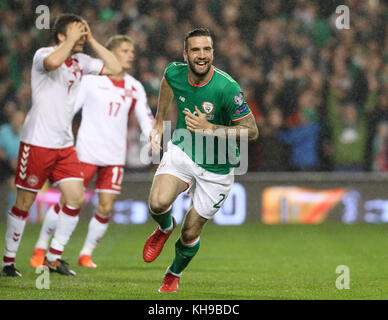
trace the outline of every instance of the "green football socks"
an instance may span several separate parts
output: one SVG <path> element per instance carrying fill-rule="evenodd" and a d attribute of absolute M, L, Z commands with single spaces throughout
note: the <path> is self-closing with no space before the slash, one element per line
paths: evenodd
<path fill-rule="evenodd" d="M 175 257 L 172 264 L 169 269 L 172 272 L 177 275 L 180 275 L 198 251 L 200 246 L 200 239 L 199 237 L 190 243 L 183 243 L 179 237 L 175 244 Z"/>
<path fill-rule="evenodd" d="M 150 208 L 149 211 L 149 212 L 151 216 L 159 225 L 163 232 L 164 231 L 169 231 L 169 229 L 171 229 L 173 225 L 172 214 L 171 215 L 172 210 L 172 206 L 170 206 L 166 211 L 159 214 L 154 213 Z"/>

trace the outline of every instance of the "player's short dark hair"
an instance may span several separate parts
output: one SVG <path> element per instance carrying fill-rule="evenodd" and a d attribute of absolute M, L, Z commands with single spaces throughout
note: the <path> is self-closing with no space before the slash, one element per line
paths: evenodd
<path fill-rule="evenodd" d="M 106 43 L 105 46 L 108 50 L 112 50 L 118 47 L 123 42 L 128 42 L 134 45 L 134 41 L 133 40 L 130 36 L 126 35 L 124 35 L 118 34 L 120 35 L 115 35 L 109 38 Z"/>
<path fill-rule="evenodd" d="M 196 28 L 187 33 L 187 34 L 184 39 L 184 50 L 187 51 L 187 49 L 188 39 L 194 37 L 203 36 L 207 36 L 211 38 L 212 40 L 212 44 L 213 46 L 213 41 L 211 33 L 209 29 L 205 28 Z"/>
<path fill-rule="evenodd" d="M 70 23 L 77 22 L 82 22 L 83 18 L 80 16 L 73 14 L 62 14 L 57 17 L 57 18 L 54 23 L 52 30 L 54 40 L 57 45 L 59 43 L 58 34 L 60 33 L 64 35 L 66 34 L 67 27 Z"/>

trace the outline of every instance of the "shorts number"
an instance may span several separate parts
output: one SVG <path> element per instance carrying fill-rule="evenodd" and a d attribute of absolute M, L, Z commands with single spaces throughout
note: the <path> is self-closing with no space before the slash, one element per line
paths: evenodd
<path fill-rule="evenodd" d="M 115 185 L 121 185 L 123 178 L 124 174 L 124 169 L 119 167 L 113 167 L 112 172 L 112 184 Z"/>
<path fill-rule="evenodd" d="M 222 198 L 212 207 L 214 208 L 220 209 L 218 208 L 220 208 L 220 204 L 224 201 L 226 196 L 224 195 L 226 194 L 220 194 L 218 195 Z"/>

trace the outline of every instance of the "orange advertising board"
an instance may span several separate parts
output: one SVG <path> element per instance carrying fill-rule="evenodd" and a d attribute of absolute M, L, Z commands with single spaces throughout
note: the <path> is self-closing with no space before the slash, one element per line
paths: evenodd
<path fill-rule="evenodd" d="M 333 207 L 340 202 L 342 198 L 346 193 L 348 189 L 342 188 L 321 190 L 317 190 L 291 186 L 292 187 L 276 187 L 271 187 L 265 188 L 262 194 L 262 221 L 267 224 L 293 223 L 300 224 L 317 224 L 323 222 Z"/>

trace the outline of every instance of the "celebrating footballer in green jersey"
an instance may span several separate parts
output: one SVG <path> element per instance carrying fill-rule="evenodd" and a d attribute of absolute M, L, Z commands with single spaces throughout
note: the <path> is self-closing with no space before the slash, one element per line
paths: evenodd
<path fill-rule="evenodd" d="M 229 162 L 231 155 L 226 153 L 229 149 L 238 158 L 239 152 L 235 140 L 216 137 L 210 134 L 210 138 L 203 135 L 198 128 L 191 127 L 191 116 L 205 115 L 209 124 L 218 124 L 227 126 L 250 116 L 251 112 L 245 100 L 240 87 L 229 75 L 218 69 L 213 66 L 210 67 L 210 77 L 206 82 L 199 84 L 192 83 L 189 76 L 188 65 L 185 63 L 172 62 L 167 67 L 164 76 L 173 91 L 178 108 L 177 129 L 185 129 L 175 131 L 171 141 L 178 146 L 195 162 L 202 167 L 209 171 L 222 174 L 227 174 L 235 163 Z M 219 149 L 220 143 L 223 143 L 224 148 Z M 191 130 L 190 138 L 187 129 Z M 225 133 L 221 129 L 220 134 Z M 185 120 L 189 120 L 187 124 Z M 193 131 L 197 128 L 197 132 Z"/>
<path fill-rule="evenodd" d="M 175 228 L 176 223 L 171 214 L 172 204 L 179 194 L 189 189 L 192 197 L 191 207 L 185 216 L 180 236 L 175 244 L 175 256 L 171 265 L 167 269 L 159 292 L 176 292 L 182 272 L 199 250 L 201 232 L 205 224 L 220 208 L 228 196 L 234 181 L 234 170 L 229 155 L 233 150 L 238 159 L 238 150 L 236 139 L 254 140 L 258 138 L 258 131 L 255 121 L 239 85 L 229 75 L 213 66 L 213 41 L 209 30 L 201 28 L 189 32 L 185 38 L 183 55 L 186 63 L 171 62 L 167 67 L 161 83 L 155 124 L 150 136 L 152 149 L 159 152 L 164 120 L 173 97 L 174 97 L 178 107 L 177 127 L 156 171 L 149 198 L 149 212 L 153 219 L 158 223 L 158 227 L 150 236 L 146 242 L 143 251 L 143 257 L 146 262 L 152 262 L 158 257 L 165 243 Z M 222 142 L 227 140 L 227 146 L 222 149 Z"/>

